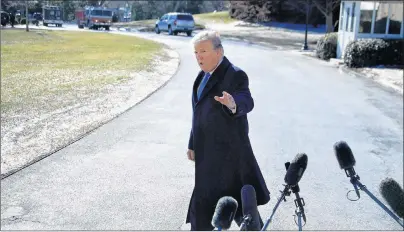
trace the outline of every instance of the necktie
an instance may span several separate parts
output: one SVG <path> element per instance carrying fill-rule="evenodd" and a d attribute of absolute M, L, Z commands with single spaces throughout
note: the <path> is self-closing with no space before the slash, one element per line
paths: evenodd
<path fill-rule="evenodd" d="M 209 79 L 210 75 L 209 71 L 208 73 L 206 73 L 199 86 L 197 92 L 197 97 L 199 101 L 200 97 L 200 96 Z"/>

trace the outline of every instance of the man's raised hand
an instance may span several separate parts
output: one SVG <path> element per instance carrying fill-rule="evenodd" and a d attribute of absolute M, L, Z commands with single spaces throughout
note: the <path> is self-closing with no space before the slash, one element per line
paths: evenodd
<path fill-rule="evenodd" d="M 223 96 L 221 97 L 215 96 L 214 99 L 222 104 L 226 106 L 230 109 L 234 109 L 236 106 L 236 104 L 233 97 L 228 93 L 225 91 L 222 92 Z"/>

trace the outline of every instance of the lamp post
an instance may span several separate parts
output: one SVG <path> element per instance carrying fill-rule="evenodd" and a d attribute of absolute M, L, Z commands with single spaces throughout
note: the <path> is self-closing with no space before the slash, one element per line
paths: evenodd
<path fill-rule="evenodd" d="M 29 27 L 28 12 L 28 0 L 25 1 L 25 6 L 26 10 L 25 8 L 26 22 L 26 31 L 29 32 Z"/>
<path fill-rule="evenodd" d="M 309 7 L 309 0 L 306 0 L 306 20 L 305 35 L 305 39 L 303 47 L 303 50 L 308 50 L 307 39 L 308 27 L 308 23 Z"/>

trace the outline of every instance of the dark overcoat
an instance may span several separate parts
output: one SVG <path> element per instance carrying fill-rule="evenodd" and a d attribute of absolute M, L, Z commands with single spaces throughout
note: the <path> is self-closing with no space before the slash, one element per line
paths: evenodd
<path fill-rule="evenodd" d="M 195 184 L 189 206 L 186 223 L 191 223 L 191 230 L 212 230 L 211 222 L 218 200 L 224 196 L 230 196 L 236 199 L 239 205 L 236 217 L 241 217 L 241 190 L 244 185 L 249 184 L 255 188 L 258 205 L 265 205 L 270 199 L 270 194 L 255 157 L 249 139 L 249 129 L 247 115 L 254 107 L 253 99 L 250 93 L 248 77 L 244 71 L 233 65 L 224 57 L 221 63 L 212 74 L 202 93 L 201 98 L 197 100 L 196 91 L 204 75 L 203 70 L 199 73 L 193 85 L 192 102 L 193 112 L 192 127 L 188 147 L 195 151 Z M 215 100 L 213 96 L 222 96 L 224 90 L 233 96 L 237 106 L 236 114 L 232 114 L 228 108 Z"/>

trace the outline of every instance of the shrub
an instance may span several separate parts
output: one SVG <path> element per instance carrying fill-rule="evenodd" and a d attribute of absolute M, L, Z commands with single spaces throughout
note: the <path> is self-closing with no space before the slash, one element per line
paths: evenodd
<path fill-rule="evenodd" d="M 350 42 L 345 49 L 344 59 L 344 63 L 349 67 L 367 67 L 381 65 L 402 65 L 404 41 L 403 39 L 361 39 L 359 40 Z"/>
<path fill-rule="evenodd" d="M 331 58 L 335 58 L 336 56 L 338 36 L 338 35 L 337 31 L 332 33 L 328 33 L 317 41 L 316 50 L 316 56 L 324 60 L 328 60 Z"/>

